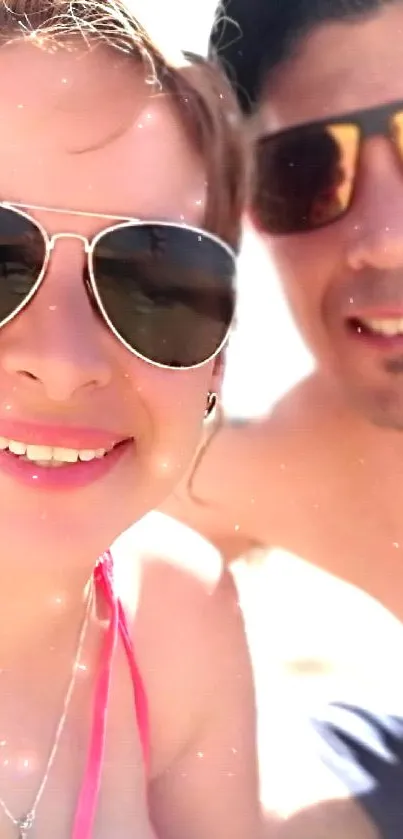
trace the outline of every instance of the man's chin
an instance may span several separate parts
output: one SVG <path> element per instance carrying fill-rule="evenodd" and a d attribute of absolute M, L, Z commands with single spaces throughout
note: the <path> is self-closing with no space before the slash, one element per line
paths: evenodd
<path fill-rule="evenodd" d="M 348 401 L 351 407 L 360 418 L 369 424 L 377 428 L 398 431 L 403 431 L 403 387 L 400 389 L 382 388 L 360 387 L 358 388 L 349 388 L 347 392 Z"/>

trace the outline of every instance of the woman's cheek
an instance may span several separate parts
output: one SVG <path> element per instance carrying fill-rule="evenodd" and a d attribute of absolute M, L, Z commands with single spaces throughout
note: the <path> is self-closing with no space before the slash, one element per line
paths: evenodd
<path fill-rule="evenodd" d="M 142 449 L 148 460 L 148 467 L 154 478 L 172 488 L 177 484 L 189 466 L 202 437 L 204 417 L 211 374 L 203 368 L 187 371 L 164 371 L 154 368 L 142 383 L 136 385 L 137 399 L 140 394 L 147 418 L 146 426 L 141 444 Z"/>

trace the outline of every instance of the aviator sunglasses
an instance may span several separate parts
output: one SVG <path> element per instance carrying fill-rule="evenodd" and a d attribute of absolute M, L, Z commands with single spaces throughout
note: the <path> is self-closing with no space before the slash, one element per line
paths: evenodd
<path fill-rule="evenodd" d="M 158 367 L 190 369 L 203 365 L 214 358 L 224 346 L 232 324 L 235 305 L 235 253 L 223 241 L 206 231 L 185 225 L 162 221 L 145 221 L 119 216 L 58 209 L 17 203 L 0 202 L 0 328 L 19 314 L 33 298 L 44 279 L 52 251 L 57 241 L 64 238 L 78 239 L 83 243 L 86 255 L 83 278 L 91 304 L 120 342 L 134 355 Z M 39 211 L 100 219 L 116 223 L 101 230 L 91 240 L 79 234 L 61 232 L 51 235 L 28 211 Z"/>
<path fill-rule="evenodd" d="M 330 224 L 341 218 L 350 208 L 354 198 L 363 144 L 366 138 L 380 135 L 389 138 L 399 163 L 403 165 L 403 101 L 395 102 L 293 127 L 258 139 L 256 149 L 256 165 L 251 202 L 252 212 L 258 224 L 264 231 L 276 235 L 298 233 L 315 230 Z"/>

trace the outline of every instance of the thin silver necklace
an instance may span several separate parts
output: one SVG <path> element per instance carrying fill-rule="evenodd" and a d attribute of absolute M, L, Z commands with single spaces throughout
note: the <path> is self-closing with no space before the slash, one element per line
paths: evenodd
<path fill-rule="evenodd" d="M 17 818 L 13 815 L 3 799 L 0 796 L 0 805 L 5 814 L 18 830 L 18 839 L 27 839 L 28 835 L 34 824 L 38 807 L 44 791 L 55 759 L 67 718 L 76 682 L 82 650 L 86 636 L 91 613 L 91 609 L 94 599 L 94 586 L 93 577 L 90 578 L 87 599 L 84 617 L 79 635 L 78 642 L 71 675 L 65 696 L 62 710 L 56 730 L 53 744 L 42 780 L 31 808 L 24 816 Z"/>

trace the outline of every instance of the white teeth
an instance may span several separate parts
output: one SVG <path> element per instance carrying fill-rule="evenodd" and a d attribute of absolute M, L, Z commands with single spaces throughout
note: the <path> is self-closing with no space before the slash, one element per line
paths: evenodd
<path fill-rule="evenodd" d="M 8 450 L 13 454 L 21 457 L 40 466 L 51 467 L 60 466 L 66 463 L 72 464 L 78 461 L 89 462 L 93 460 L 103 458 L 113 447 L 113 446 L 108 449 L 101 448 L 92 450 L 92 449 L 77 450 L 63 447 L 42 446 L 22 443 L 22 442 L 0 437 L 0 450 Z"/>
<path fill-rule="evenodd" d="M 26 452 L 27 446 L 24 444 L 20 442 L 12 440 L 10 440 L 8 445 L 9 451 L 16 455 L 24 455 Z"/>
<path fill-rule="evenodd" d="M 26 449 L 26 456 L 28 460 L 35 461 L 47 462 L 52 460 L 52 447 L 44 446 L 28 445 Z"/>
<path fill-rule="evenodd" d="M 361 320 L 362 324 L 375 333 L 383 335 L 387 337 L 393 337 L 399 335 L 403 335 L 403 318 L 389 318 L 385 319 L 367 318 L 362 318 Z"/>
<path fill-rule="evenodd" d="M 92 461 L 95 457 L 95 450 L 81 450 L 83 451 L 79 451 L 78 455 L 80 460 L 84 462 Z"/>
<path fill-rule="evenodd" d="M 55 447 L 53 450 L 53 458 L 58 461 L 64 462 L 71 463 L 77 462 L 78 456 L 78 451 L 76 450 L 59 447 Z"/>

